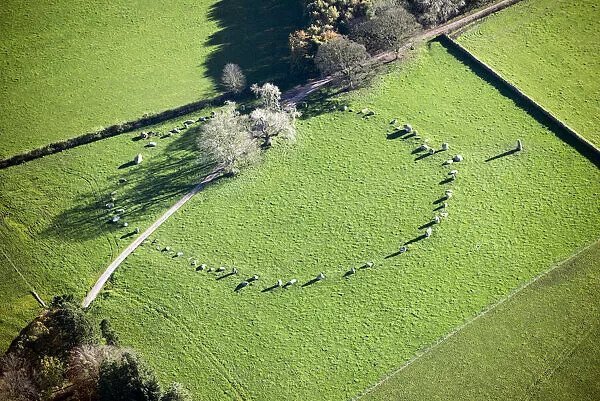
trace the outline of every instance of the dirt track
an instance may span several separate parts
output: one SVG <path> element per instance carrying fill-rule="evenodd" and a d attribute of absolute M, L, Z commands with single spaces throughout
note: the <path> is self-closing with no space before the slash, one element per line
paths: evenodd
<path fill-rule="evenodd" d="M 413 43 L 429 40 L 445 33 L 447 34 L 457 30 L 469 24 L 516 3 L 522 0 L 502 0 L 478 11 L 435 28 L 422 32 L 420 35 L 416 36 L 400 50 L 400 53 L 409 49 Z M 283 94 L 283 102 L 285 106 L 295 106 L 301 101 L 309 95 L 329 85 L 334 80 L 333 75 L 322 78 L 308 81 L 306 84 L 294 88 Z M 384 64 L 395 61 L 397 58 L 395 52 L 386 52 L 374 56 L 372 60 Z"/>

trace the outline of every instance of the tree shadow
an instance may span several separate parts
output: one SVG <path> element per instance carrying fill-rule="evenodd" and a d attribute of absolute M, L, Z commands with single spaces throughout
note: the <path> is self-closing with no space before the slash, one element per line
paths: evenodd
<path fill-rule="evenodd" d="M 188 192 L 213 170 L 215 163 L 207 158 L 202 158 L 196 150 L 196 139 L 199 134 L 199 127 L 192 127 L 164 146 L 166 151 L 158 157 L 150 157 L 141 164 L 123 171 L 115 167 L 115 174 L 109 178 L 106 187 L 93 189 L 77 198 L 74 206 L 60 213 L 41 235 L 45 236 L 65 238 L 73 240 L 89 240 L 112 232 L 117 233 L 123 229 L 123 223 L 161 212 L 166 208 L 165 201 L 169 205 L 179 197 Z M 117 209 L 124 209 L 118 222 L 111 222 L 112 217 L 117 215 Z M 134 234 L 130 233 L 119 237 L 124 239 Z M 114 208 L 107 208 L 107 203 L 114 203 Z M 113 199 L 110 194 L 116 191 Z M 119 183 L 124 178 L 126 183 Z"/>
<path fill-rule="evenodd" d="M 284 89 L 304 77 L 294 76 L 290 74 L 288 38 L 291 33 L 307 24 L 301 1 L 295 0 L 264 0 L 257 2 L 242 0 L 220 0 L 211 6 L 208 13 L 208 17 L 211 21 L 216 22 L 221 29 L 210 36 L 204 45 L 217 48 L 206 57 L 203 64 L 206 69 L 206 75 L 218 86 L 223 68 L 228 63 L 238 63 L 246 75 L 248 83 L 261 83 L 267 81 L 274 82 Z"/>
<path fill-rule="evenodd" d="M 492 157 L 485 160 L 485 162 L 489 162 L 494 160 L 508 156 L 509 156 L 518 152 L 520 152 L 516 149 L 512 149 L 507 151 Z"/>
<path fill-rule="evenodd" d="M 338 112 L 349 113 L 349 111 L 343 111 L 343 108 L 346 104 L 345 99 L 338 99 L 335 97 L 347 91 L 344 89 L 336 89 L 324 88 L 308 96 L 301 102 L 297 106 L 299 112 L 300 110 L 302 119 L 307 119 L 331 112 Z"/>

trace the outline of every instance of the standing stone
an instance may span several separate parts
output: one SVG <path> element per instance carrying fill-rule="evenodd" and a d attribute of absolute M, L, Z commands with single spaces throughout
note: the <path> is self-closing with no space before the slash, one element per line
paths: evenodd
<path fill-rule="evenodd" d="M 142 154 L 139 154 L 135 156 L 134 160 L 133 160 L 136 165 L 138 165 L 142 163 L 143 159 L 143 158 Z"/>
<path fill-rule="evenodd" d="M 516 150 L 518 151 L 522 151 L 523 149 L 523 145 L 521 140 L 519 140 L 521 139 L 517 140 Z"/>

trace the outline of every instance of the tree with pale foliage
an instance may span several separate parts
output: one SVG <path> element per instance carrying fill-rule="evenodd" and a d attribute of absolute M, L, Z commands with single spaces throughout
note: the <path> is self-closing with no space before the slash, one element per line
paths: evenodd
<path fill-rule="evenodd" d="M 466 4 L 464 0 L 411 0 L 410 2 L 420 23 L 425 26 L 432 26 L 436 24 L 444 22 L 457 15 L 462 11 Z"/>
<path fill-rule="evenodd" d="M 78 400 L 85 401 L 92 401 L 96 399 L 97 384 L 100 372 L 100 368 L 103 362 L 111 358 L 118 358 L 122 352 L 119 348 L 111 346 L 82 345 L 75 348 L 70 352 L 66 376 L 73 385 Z"/>
<path fill-rule="evenodd" d="M 222 84 L 227 90 L 237 94 L 241 92 L 245 89 L 246 85 L 246 79 L 244 74 L 241 68 L 237 64 L 227 63 L 223 69 L 221 80 Z"/>
<path fill-rule="evenodd" d="M 238 172 L 240 168 L 246 165 L 251 164 L 259 158 L 260 152 L 258 141 L 253 136 L 250 129 L 250 120 L 248 116 L 242 115 L 236 110 L 236 104 L 233 102 L 228 102 L 223 108 L 215 113 L 214 117 L 202 126 L 198 140 L 198 146 L 203 158 L 208 158 L 212 160 L 227 173 L 234 173 Z"/>
<path fill-rule="evenodd" d="M 296 132 L 295 127 L 295 119 L 299 114 L 295 108 L 288 108 L 284 110 L 281 103 L 281 92 L 277 86 L 271 83 L 267 83 L 261 86 L 255 84 L 250 87 L 259 99 L 262 107 L 253 110 L 250 115 L 251 129 L 253 137 L 260 140 L 263 147 L 267 147 L 272 145 L 272 140 L 277 137 L 289 141 L 294 141 Z"/>
<path fill-rule="evenodd" d="M 364 73 L 364 68 L 363 63 L 367 60 L 369 56 L 364 45 L 355 42 L 345 37 L 340 37 L 320 45 L 315 58 L 315 64 L 323 76 L 340 73 L 343 81 L 348 84 L 350 88 L 354 87 L 358 80 Z"/>
<path fill-rule="evenodd" d="M 251 112 L 250 117 L 252 124 L 251 128 L 254 137 L 260 139 L 263 147 L 267 147 L 272 145 L 272 140 L 277 137 L 289 141 L 294 141 L 296 133 L 294 122 L 296 114 L 295 110 L 285 111 L 277 111 L 269 109 L 264 109 L 260 108 Z"/>
<path fill-rule="evenodd" d="M 263 108 L 276 111 L 281 110 L 281 92 L 279 88 L 275 85 L 270 83 L 266 83 L 261 86 L 254 83 L 251 87 L 252 91 L 259 99 Z"/>

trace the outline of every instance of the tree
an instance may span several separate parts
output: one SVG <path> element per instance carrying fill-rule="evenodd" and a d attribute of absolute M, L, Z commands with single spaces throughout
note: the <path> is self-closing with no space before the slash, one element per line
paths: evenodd
<path fill-rule="evenodd" d="M 235 103 L 229 102 L 219 111 L 205 124 L 201 128 L 197 143 L 203 157 L 207 157 L 215 162 L 225 171 L 229 173 L 235 173 L 243 166 L 255 162 L 258 158 L 260 153 L 260 149 L 257 141 L 251 133 L 249 116 L 240 115 L 236 108 Z"/>
<path fill-rule="evenodd" d="M 430 26 L 447 21 L 449 19 L 459 14 L 462 9 L 465 5 L 465 0 L 411 0 L 412 6 L 419 22 L 425 26 Z"/>
<path fill-rule="evenodd" d="M 404 8 L 398 0 L 381 0 L 375 3 L 369 17 L 355 20 L 351 23 L 350 32 L 350 36 L 356 41 L 364 45 L 372 53 L 385 50 L 392 50 L 397 54 L 402 46 L 406 43 L 407 39 L 414 35 L 420 28 L 413 15 Z"/>
<path fill-rule="evenodd" d="M 223 85 L 227 90 L 237 94 L 241 92 L 245 89 L 246 85 L 246 79 L 244 74 L 241 68 L 237 64 L 227 63 L 223 69 L 222 74 L 221 81 Z"/>
<path fill-rule="evenodd" d="M 259 99 L 262 107 L 254 110 L 250 113 L 251 131 L 253 137 L 260 140 L 263 147 L 267 147 L 272 145 L 272 139 L 276 137 L 291 141 L 295 140 L 295 118 L 299 115 L 295 108 L 284 109 L 281 104 L 281 92 L 277 86 L 271 83 L 267 83 L 261 86 L 255 84 L 250 87 Z"/>
<path fill-rule="evenodd" d="M 364 71 L 362 71 L 362 63 L 369 57 L 364 45 L 359 44 L 345 37 L 341 37 L 320 45 L 315 58 L 315 63 L 321 74 L 326 75 L 334 74 L 339 72 L 342 76 L 343 80 L 352 88 L 353 88 L 358 78 Z"/>
<path fill-rule="evenodd" d="M 35 385 L 31 373 L 32 369 L 30 363 L 26 359 L 14 354 L 6 354 L 0 358 L 0 399 L 10 401 L 29 401 L 38 399 L 38 390 Z"/>
<path fill-rule="evenodd" d="M 111 360 L 106 360 L 101 364 L 98 383 L 98 395 L 100 401 L 160 401 L 161 393 L 160 387 L 156 378 L 146 367 L 137 356 L 130 352 L 124 351 L 119 358 Z"/>
<path fill-rule="evenodd" d="M 266 83 L 261 86 L 254 84 L 251 87 L 252 92 L 259 98 L 261 103 L 262 107 L 267 109 L 277 111 L 281 110 L 281 92 L 279 88 L 275 85 L 270 83 Z"/>
<path fill-rule="evenodd" d="M 191 395 L 185 390 L 181 384 L 177 383 L 173 383 L 169 389 L 165 392 L 161 398 L 161 401 L 191 401 Z"/>
<path fill-rule="evenodd" d="M 272 138 L 279 137 L 286 140 L 291 141 L 295 140 L 295 136 L 296 132 L 294 124 L 295 114 L 295 110 L 287 111 L 277 111 L 269 109 L 264 109 L 260 108 L 251 112 L 250 117 L 252 124 L 251 129 L 254 137 L 262 140 L 262 146 L 267 147 L 272 145 Z"/>
<path fill-rule="evenodd" d="M 122 353 L 118 348 L 110 346 L 100 346 L 84 345 L 75 348 L 71 351 L 66 372 L 66 376 L 73 385 L 78 400 L 83 401 L 93 401 L 96 397 L 98 380 L 100 375 L 100 368 L 103 362 L 110 358 L 116 358 Z"/>

